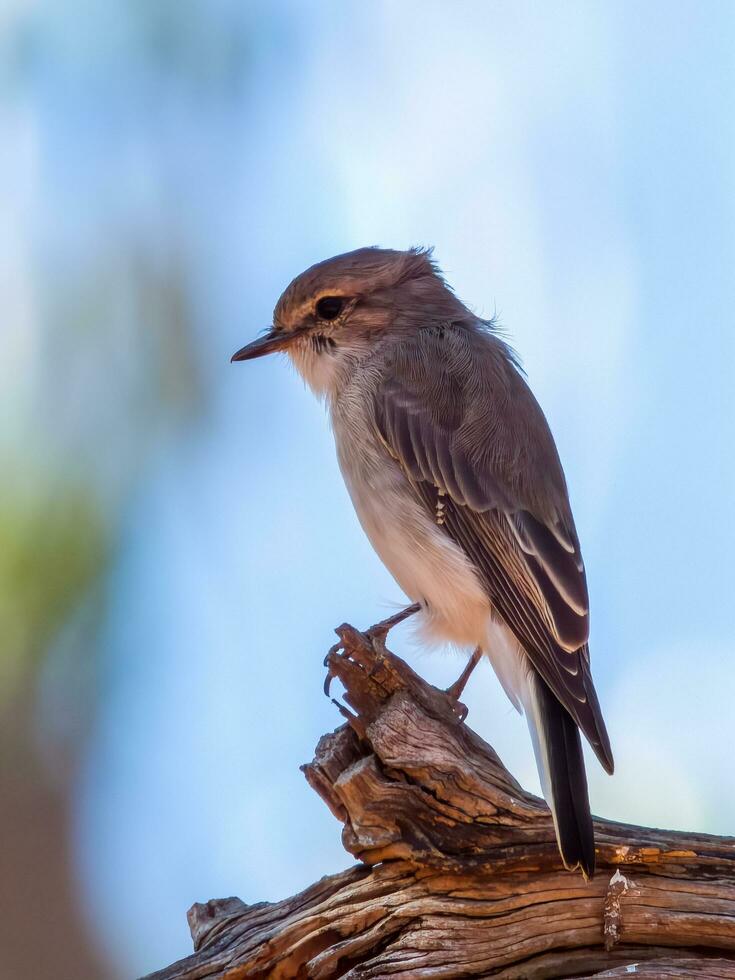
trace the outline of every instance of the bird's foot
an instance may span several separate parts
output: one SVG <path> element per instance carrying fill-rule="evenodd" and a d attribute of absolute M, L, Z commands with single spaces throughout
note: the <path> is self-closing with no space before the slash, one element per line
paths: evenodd
<path fill-rule="evenodd" d="M 454 703 L 453 707 L 461 722 L 466 719 L 468 712 L 468 708 L 459 700 L 470 677 L 482 656 L 482 651 L 480 647 L 476 647 L 459 677 L 451 686 L 447 688 L 445 693 Z"/>
<path fill-rule="evenodd" d="M 350 626 L 344 625 L 336 631 L 340 635 L 345 631 L 350 631 L 353 636 L 353 643 L 359 640 L 364 644 L 370 644 L 377 653 L 385 653 L 385 639 L 392 628 L 419 611 L 422 606 L 418 603 L 414 603 L 369 628 L 362 634 Z M 324 684 L 324 693 L 329 697 L 332 677 L 332 659 L 344 645 L 344 637 L 332 647 L 325 657 L 324 664 L 328 671 Z"/>

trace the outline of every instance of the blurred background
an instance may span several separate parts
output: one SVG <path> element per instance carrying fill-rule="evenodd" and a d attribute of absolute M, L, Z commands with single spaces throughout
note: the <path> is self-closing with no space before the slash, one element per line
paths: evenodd
<path fill-rule="evenodd" d="M 321 692 L 323 656 L 343 620 L 367 627 L 403 601 L 362 535 L 339 476 L 325 414 L 282 359 L 230 366 L 229 355 L 270 322 L 272 306 L 290 279 L 316 260 L 362 245 L 430 245 L 458 293 L 483 316 L 496 313 L 520 354 L 560 445 L 585 554 L 592 597 L 592 663 L 617 758 L 612 780 L 590 759 L 592 809 L 612 818 L 725 834 L 735 829 L 732 600 L 735 330 L 735 6 L 728 2 L 390 2 L 190 0 L 0 0 L 0 636 L 0 974 L 9 978 L 130 978 L 191 952 L 185 912 L 193 901 L 238 894 L 246 902 L 278 899 L 349 863 L 337 824 L 298 772 L 321 734 L 341 721 Z M 527 787 L 539 791 L 528 735 L 486 666 L 468 688 L 469 720 Z M 453 681 L 462 658 L 420 650 L 407 629 L 395 634 L 393 647 L 436 684 Z"/>

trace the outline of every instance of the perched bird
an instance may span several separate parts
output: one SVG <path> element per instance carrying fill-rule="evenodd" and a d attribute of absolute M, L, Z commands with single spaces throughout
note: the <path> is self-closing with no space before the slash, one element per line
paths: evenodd
<path fill-rule="evenodd" d="M 511 702 L 527 716 L 544 795 L 552 812 L 560 853 L 565 866 L 591 876 L 596 862 L 580 728 L 606 771 L 614 771 L 610 744 L 590 673 L 586 576 L 559 457 L 545 417 L 525 381 L 515 355 L 490 323 L 472 314 L 450 289 L 428 251 L 363 248 L 317 263 L 293 280 L 276 304 L 272 329 L 234 355 L 233 362 L 284 350 L 307 383 L 328 405 L 341 471 L 360 521 L 375 550 L 407 596 L 419 605 L 424 630 L 433 639 L 475 648 L 475 661 L 483 652 L 490 660 Z"/>

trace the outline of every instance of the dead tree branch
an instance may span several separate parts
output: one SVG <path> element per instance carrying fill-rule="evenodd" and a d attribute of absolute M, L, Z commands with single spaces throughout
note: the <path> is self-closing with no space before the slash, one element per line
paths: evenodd
<path fill-rule="evenodd" d="M 507 771 L 493 750 L 460 720 L 448 695 L 430 686 L 384 646 L 385 633 L 378 628 L 362 633 L 345 624 L 337 631 L 340 641 L 327 656 L 328 671 L 344 684 L 347 724 L 320 739 L 313 762 L 303 767 L 307 780 L 343 825 L 342 838 L 347 850 L 362 862 L 344 873 L 328 876 L 289 900 L 248 906 L 234 898 L 194 905 L 188 915 L 196 952 L 147 980 L 240 980 L 244 978 L 292 978 L 362 980 L 370 978 L 479 978 L 686 977 L 735 979 L 735 839 L 666 831 L 595 819 L 598 871 L 592 882 L 562 870 L 546 803 L 524 791 Z"/>

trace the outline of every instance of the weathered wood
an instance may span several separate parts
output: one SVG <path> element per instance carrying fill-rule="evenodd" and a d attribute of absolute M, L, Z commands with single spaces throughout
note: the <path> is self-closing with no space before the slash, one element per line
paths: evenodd
<path fill-rule="evenodd" d="M 385 631 L 377 627 L 363 634 L 344 624 L 326 662 L 330 674 L 342 681 L 349 709 L 339 705 L 348 723 L 320 740 L 312 763 L 303 767 L 307 780 L 343 825 L 343 845 L 362 863 L 343 873 L 326 877 L 300 894 L 281 902 L 247 906 L 235 897 L 193 906 L 188 915 L 196 952 L 148 980 L 238 980 L 242 978 L 350 978 L 572 978 L 629 976 L 735 978 L 735 839 L 660 830 L 595 819 L 598 872 L 590 882 L 561 868 L 549 811 L 543 801 L 524 791 L 507 771 L 494 751 L 461 720 L 456 705 L 384 648 Z"/>

